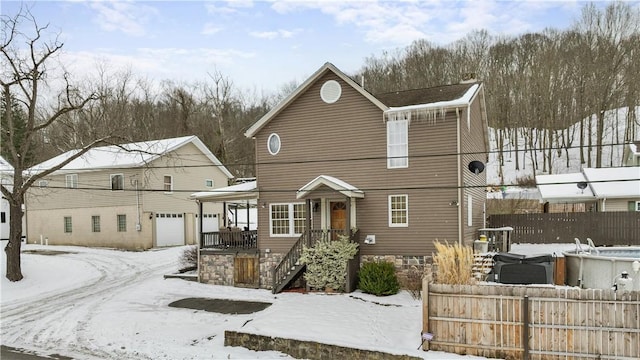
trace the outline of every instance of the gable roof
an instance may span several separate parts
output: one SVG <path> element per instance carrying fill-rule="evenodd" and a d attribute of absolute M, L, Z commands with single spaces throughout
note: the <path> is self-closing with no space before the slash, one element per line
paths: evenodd
<path fill-rule="evenodd" d="M 348 197 L 353 198 L 364 198 L 364 192 L 352 185 L 340 179 L 330 176 L 324 175 L 320 175 L 308 183 L 298 190 L 296 195 L 297 199 L 301 199 L 311 192 L 323 186 L 327 186 L 333 190 L 339 192 Z"/>
<path fill-rule="evenodd" d="M 332 64 L 327 62 L 292 93 L 250 127 L 245 133 L 245 137 L 252 137 L 270 121 L 308 89 L 314 83 L 328 72 L 332 72 L 375 105 L 385 113 L 389 112 L 413 110 L 441 110 L 469 105 L 481 88 L 481 83 L 474 82 L 433 87 L 392 92 L 373 95 L 359 85 Z"/>
<path fill-rule="evenodd" d="M 245 137 L 252 137 L 272 119 L 276 116 L 291 103 L 295 100 L 320 78 L 329 72 L 332 72 L 349 85 L 382 110 L 387 110 L 388 107 L 381 102 L 332 64 L 327 62 L 288 96 L 250 127 L 245 133 Z"/>
<path fill-rule="evenodd" d="M 134 168 L 143 166 L 168 153 L 190 143 L 194 145 L 229 178 L 234 177 L 196 135 L 189 136 L 116 145 L 97 147 L 91 149 L 81 156 L 75 159 L 60 169 L 57 173 L 83 172 L 117 168 Z M 44 171 L 61 163 L 81 151 L 77 149 L 66 152 L 32 167 L 25 172 L 29 175 Z"/>
<path fill-rule="evenodd" d="M 640 167 L 634 167 L 594 168 L 585 168 L 579 173 L 560 174 L 548 175 L 536 175 L 536 181 L 543 201 L 556 202 L 575 202 L 592 201 L 598 199 L 625 198 L 640 198 Z M 588 185 L 583 191 L 576 186 L 580 182 L 584 182 Z"/>

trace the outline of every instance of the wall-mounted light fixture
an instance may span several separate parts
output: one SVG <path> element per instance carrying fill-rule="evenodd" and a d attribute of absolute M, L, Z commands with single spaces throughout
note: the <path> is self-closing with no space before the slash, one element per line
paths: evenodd
<path fill-rule="evenodd" d="M 266 202 L 263 202 L 262 204 L 262 208 L 266 208 L 267 205 Z"/>
<path fill-rule="evenodd" d="M 317 213 L 320 207 L 320 203 L 318 202 L 314 202 L 313 206 L 313 210 L 314 214 L 316 211 Z"/>
<path fill-rule="evenodd" d="M 154 215 L 153 216 L 153 212 L 150 212 L 149 217 L 150 220 L 152 220 Z"/>
<path fill-rule="evenodd" d="M 473 161 L 472 161 L 468 164 L 468 168 L 471 172 L 476 174 L 477 175 L 483 172 L 485 167 L 485 166 L 482 162 L 475 160 Z"/>
<path fill-rule="evenodd" d="M 449 205 L 452 206 L 458 206 L 459 204 L 457 200 L 453 200 L 449 202 Z"/>

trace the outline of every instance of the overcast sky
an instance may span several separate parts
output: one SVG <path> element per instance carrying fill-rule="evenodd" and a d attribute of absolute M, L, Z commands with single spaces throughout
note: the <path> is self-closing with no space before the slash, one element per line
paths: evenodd
<path fill-rule="evenodd" d="M 238 88 L 270 92 L 293 80 L 301 82 L 328 60 L 349 74 L 361 69 L 366 57 L 405 47 L 417 39 L 426 39 L 441 46 L 461 38 L 472 30 L 486 29 L 493 35 L 511 35 L 540 31 L 547 27 L 566 29 L 577 19 L 585 2 L 581 1 L 337 1 L 125 1 L 119 2 L 75 1 L 39 1 L 25 2 L 39 23 L 50 23 L 50 28 L 59 31 L 64 42 L 64 64 L 76 72 L 88 72 L 96 68 L 96 61 L 106 62 L 112 68 L 128 67 L 136 74 L 159 80 L 191 81 L 207 77 L 207 72 L 217 69 L 230 78 Z M 2 0 L 1 11 L 3 15 L 14 16 L 22 2 Z M 597 6 L 605 6 L 605 2 L 597 2 Z"/>

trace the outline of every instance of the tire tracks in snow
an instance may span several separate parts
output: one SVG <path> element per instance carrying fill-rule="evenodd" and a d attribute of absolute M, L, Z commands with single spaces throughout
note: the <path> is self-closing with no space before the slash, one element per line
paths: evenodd
<path fill-rule="evenodd" d="M 86 331 L 102 306 L 117 295 L 155 275 L 161 275 L 168 267 L 177 263 L 178 258 L 151 265 L 136 256 L 122 256 L 131 254 L 115 252 L 88 252 L 61 256 L 73 256 L 74 260 L 82 260 L 99 271 L 99 276 L 77 288 L 36 299 L 24 299 L 14 304 L 2 305 L 2 328 L 0 333 L 4 343 L 11 346 L 35 349 L 48 352 L 74 352 L 68 355 L 85 358 L 115 359 L 132 357 L 124 350 L 104 350 L 93 344 L 92 340 L 93 336 Z M 140 358 L 141 354 L 136 353 L 135 357 Z"/>

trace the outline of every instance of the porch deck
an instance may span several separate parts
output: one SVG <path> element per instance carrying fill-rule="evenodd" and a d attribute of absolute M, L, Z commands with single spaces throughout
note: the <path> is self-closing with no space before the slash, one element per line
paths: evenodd
<path fill-rule="evenodd" d="M 257 249 L 257 230 L 244 231 L 231 229 L 233 230 L 224 230 L 213 232 L 201 232 L 200 249 L 219 249 L 223 250 L 238 249 Z"/>

